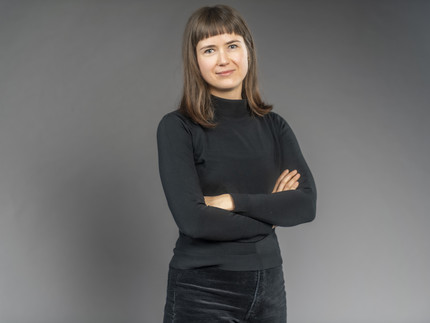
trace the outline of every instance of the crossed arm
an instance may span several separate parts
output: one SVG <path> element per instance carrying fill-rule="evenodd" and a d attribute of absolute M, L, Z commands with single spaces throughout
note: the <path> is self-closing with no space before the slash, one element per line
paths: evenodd
<path fill-rule="evenodd" d="M 285 169 L 278 178 L 271 194 L 228 193 L 215 196 L 203 196 L 194 162 L 192 138 L 192 133 L 187 123 L 180 116 L 173 114 L 168 114 L 160 122 L 157 129 L 157 139 L 160 177 L 169 208 L 180 231 L 193 238 L 221 241 L 232 241 L 270 234 L 275 226 L 292 226 L 314 220 L 316 207 L 316 190 L 312 175 L 302 155 L 296 139 L 290 127 L 282 118 L 275 119 L 279 133 L 281 169 Z M 298 181 L 301 177 L 300 189 Z"/>
<path fill-rule="evenodd" d="M 276 183 L 271 193 L 275 193 L 290 190 L 295 190 L 299 185 L 298 179 L 300 178 L 300 174 L 296 170 L 290 171 L 287 169 L 285 169 L 278 178 Z M 205 203 L 209 206 L 216 207 L 230 211 L 235 211 L 234 201 L 231 194 L 224 194 L 213 196 L 204 196 Z M 276 228 L 276 225 L 273 225 L 272 228 Z"/>

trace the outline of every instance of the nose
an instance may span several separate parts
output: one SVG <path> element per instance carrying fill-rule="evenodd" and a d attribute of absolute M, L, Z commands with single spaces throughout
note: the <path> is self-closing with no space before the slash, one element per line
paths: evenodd
<path fill-rule="evenodd" d="M 217 60 L 218 65 L 227 65 L 229 61 L 228 53 L 224 50 L 220 50 L 218 53 L 218 62 Z"/>

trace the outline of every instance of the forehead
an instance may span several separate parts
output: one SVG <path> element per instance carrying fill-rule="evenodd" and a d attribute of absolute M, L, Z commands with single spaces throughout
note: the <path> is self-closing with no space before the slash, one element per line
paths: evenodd
<path fill-rule="evenodd" d="M 243 43 L 243 37 L 237 34 L 231 33 L 225 33 L 213 36 L 203 39 L 198 42 L 197 47 L 200 47 L 210 45 L 221 45 L 234 40 L 242 41 Z"/>

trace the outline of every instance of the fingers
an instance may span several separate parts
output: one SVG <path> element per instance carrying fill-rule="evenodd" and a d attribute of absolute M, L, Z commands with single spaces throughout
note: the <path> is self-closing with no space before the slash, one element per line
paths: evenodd
<path fill-rule="evenodd" d="M 296 181 L 300 178 L 300 174 L 295 170 L 281 180 L 279 187 L 280 190 L 282 191 L 296 189 L 298 186 L 298 182 Z"/>
<path fill-rule="evenodd" d="M 273 190 L 272 193 L 277 192 L 278 192 L 278 187 L 283 177 L 287 175 L 289 171 L 288 169 L 287 169 L 283 171 L 278 178 Z"/>
<path fill-rule="evenodd" d="M 296 171 L 298 170 L 292 170 L 294 171 L 285 174 L 283 173 L 281 174 L 279 183 L 277 187 L 277 192 L 283 191 L 286 190 L 293 190 L 297 188 L 299 184 L 298 179 L 300 178 L 300 174 Z M 284 174 L 283 178 L 282 174 Z"/>

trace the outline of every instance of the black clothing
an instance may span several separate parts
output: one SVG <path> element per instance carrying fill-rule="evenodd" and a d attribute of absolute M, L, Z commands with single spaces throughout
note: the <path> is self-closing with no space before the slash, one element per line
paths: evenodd
<path fill-rule="evenodd" d="M 179 229 L 179 235 L 170 264 L 173 268 L 186 269 L 210 266 L 214 266 L 220 269 L 237 271 L 266 269 L 281 265 L 282 260 L 274 225 L 286 227 L 293 226 L 314 220 L 316 210 L 316 189 L 313 177 L 302 154 L 295 136 L 287 122 L 275 112 L 271 112 L 262 117 L 252 115 L 246 100 L 232 100 L 211 96 L 215 111 L 215 121 L 220 124 L 214 129 L 204 128 L 176 110 L 168 113 L 160 121 L 157 130 L 157 139 L 160 177 L 169 208 Z M 296 170 L 301 174 L 298 189 L 271 193 L 278 177 L 284 169 Z M 234 201 L 235 209 L 231 211 L 205 205 L 204 196 L 212 196 L 230 193 Z"/>
<path fill-rule="evenodd" d="M 287 307 L 286 300 L 285 283 L 282 265 L 268 269 L 251 271 L 227 271 L 212 267 L 185 270 L 169 267 L 163 323 L 181 323 L 200 322 L 209 323 L 232 322 L 265 323 L 285 323 L 287 316 Z"/>

